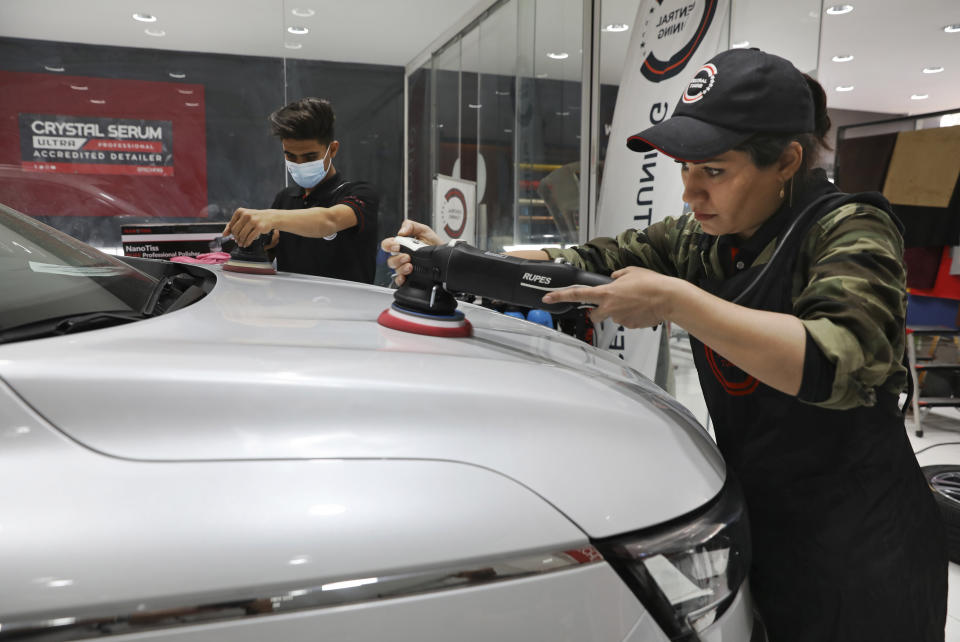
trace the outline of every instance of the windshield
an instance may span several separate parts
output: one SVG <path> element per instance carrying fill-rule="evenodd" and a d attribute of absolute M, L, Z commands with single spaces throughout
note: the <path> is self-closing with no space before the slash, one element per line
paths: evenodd
<path fill-rule="evenodd" d="M 48 320 L 85 314 L 106 312 L 130 314 L 142 311 L 158 280 L 129 266 L 120 260 L 99 251 L 31 218 L 0 204 L 0 331 Z"/>

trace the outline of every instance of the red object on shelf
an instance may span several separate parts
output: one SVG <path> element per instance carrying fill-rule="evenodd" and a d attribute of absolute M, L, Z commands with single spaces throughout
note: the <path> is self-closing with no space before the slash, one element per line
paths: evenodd
<path fill-rule="evenodd" d="M 927 289 L 909 288 L 910 294 L 921 296 L 943 298 L 956 300 L 960 300 L 960 277 L 952 275 L 949 272 L 952 260 L 951 253 L 951 247 L 948 246 L 943 248 L 939 267 L 937 273 L 935 282 L 932 288 Z"/>

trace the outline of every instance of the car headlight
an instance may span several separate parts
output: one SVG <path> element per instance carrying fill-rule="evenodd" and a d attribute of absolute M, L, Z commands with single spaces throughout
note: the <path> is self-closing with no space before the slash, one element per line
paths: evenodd
<path fill-rule="evenodd" d="M 698 633 L 715 622 L 731 604 L 748 573 L 750 564 L 750 536 L 744 501 L 738 486 L 729 478 L 720 494 L 703 509 L 662 526 L 647 530 L 593 542 L 596 547 L 638 597 L 671 640 L 691 641 L 698 639 Z"/>

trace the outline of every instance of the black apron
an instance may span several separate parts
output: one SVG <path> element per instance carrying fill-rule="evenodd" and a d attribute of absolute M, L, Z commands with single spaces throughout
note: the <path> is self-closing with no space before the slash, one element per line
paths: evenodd
<path fill-rule="evenodd" d="M 946 612 L 947 564 L 945 541 L 936 505 L 912 451 L 895 396 L 878 390 L 876 405 L 848 410 L 829 410 L 810 405 L 759 382 L 691 336 L 694 359 L 719 446 L 729 468 L 743 486 L 754 540 L 750 588 L 772 642 L 886 641 L 923 642 L 943 641 Z M 848 196 L 823 185 L 792 212 L 804 210 L 793 233 L 780 236 L 781 250 L 768 265 L 751 267 L 720 282 L 701 278 L 699 286 L 715 295 L 755 309 L 792 313 L 791 294 L 792 276 L 801 244 L 812 224 L 844 202 L 854 201 L 889 206 L 875 194 Z"/>

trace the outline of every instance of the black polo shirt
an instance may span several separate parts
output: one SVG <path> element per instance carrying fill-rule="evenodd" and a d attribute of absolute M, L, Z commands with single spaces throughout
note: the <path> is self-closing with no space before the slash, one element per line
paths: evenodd
<path fill-rule="evenodd" d="M 310 238 L 281 231 L 279 242 L 275 249 L 278 270 L 370 283 L 374 281 L 376 256 L 379 242 L 377 224 L 379 196 L 369 183 L 348 181 L 339 173 L 322 181 L 307 195 L 302 187 L 294 185 L 279 192 L 273 202 L 271 209 L 296 210 L 317 207 L 330 207 L 340 204 L 349 206 L 357 216 L 357 225 L 341 231 L 328 238 Z"/>

